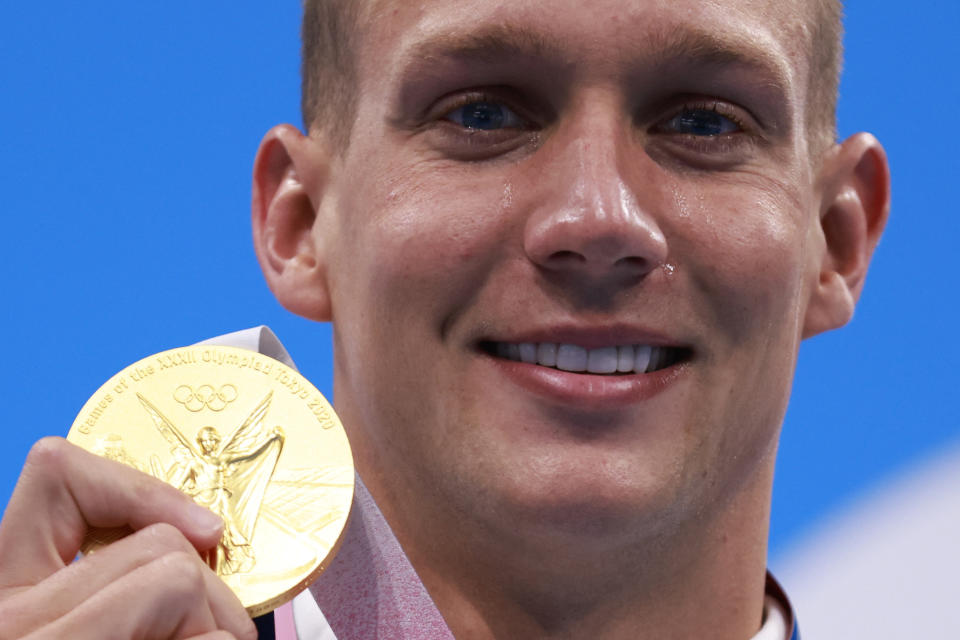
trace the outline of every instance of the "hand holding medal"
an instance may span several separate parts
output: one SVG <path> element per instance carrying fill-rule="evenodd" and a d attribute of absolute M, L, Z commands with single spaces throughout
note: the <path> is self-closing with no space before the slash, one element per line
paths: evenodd
<path fill-rule="evenodd" d="M 169 483 L 224 519 L 223 536 L 215 547 L 205 552 L 204 559 L 236 594 L 252 617 L 264 613 L 287 601 L 312 582 L 327 565 L 340 544 L 352 503 L 354 475 L 349 445 L 339 420 L 323 396 L 295 370 L 267 356 L 234 347 L 200 345 L 158 353 L 127 367 L 104 384 L 83 407 L 68 436 L 68 441 Z M 92 529 L 82 547 L 88 553 L 129 533 L 130 528 Z"/>

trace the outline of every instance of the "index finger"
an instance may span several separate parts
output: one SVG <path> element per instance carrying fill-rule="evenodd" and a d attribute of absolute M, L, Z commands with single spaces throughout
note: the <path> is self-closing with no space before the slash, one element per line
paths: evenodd
<path fill-rule="evenodd" d="M 219 517 L 197 504 L 189 497 L 163 482 L 122 464 L 96 456 L 60 438 L 50 437 L 38 441 L 30 451 L 0 526 L 0 588 L 36 584 L 73 560 L 78 552 L 86 531 L 91 527 L 115 527 L 128 526 L 136 530 L 152 524 L 163 522 L 173 525 L 200 551 L 213 547 L 221 536 L 223 524 Z"/>

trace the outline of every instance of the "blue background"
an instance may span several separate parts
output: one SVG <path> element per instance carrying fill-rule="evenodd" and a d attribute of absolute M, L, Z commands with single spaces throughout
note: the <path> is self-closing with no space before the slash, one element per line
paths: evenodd
<path fill-rule="evenodd" d="M 281 310 L 265 286 L 251 248 L 249 217 L 250 167 L 261 136 L 276 122 L 299 122 L 298 2 L 173 1 L 163 2 L 5 2 L 0 11 L 0 207 L 2 214 L 2 324 L 5 342 L 0 363 L 3 441 L 0 471 L 0 501 L 5 503 L 30 444 L 42 434 L 65 434 L 81 405 L 111 374 L 142 356 L 262 322 L 274 328 L 306 375 L 326 394 L 332 394 L 330 331 Z M 948 0 L 928 0 L 911 7 L 885 0 L 859 0 L 847 6 L 848 52 L 839 108 L 841 135 L 869 129 L 885 143 L 894 169 L 894 211 L 852 326 L 808 342 L 802 350 L 793 400 L 786 420 L 774 498 L 772 553 L 781 553 L 823 516 L 843 506 L 882 479 L 960 439 L 954 393 L 960 350 L 952 334 L 957 308 L 956 247 L 960 224 L 954 205 L 958 183 L 956 128 L 960 96 L 956 66 L 960 5 Z"/>

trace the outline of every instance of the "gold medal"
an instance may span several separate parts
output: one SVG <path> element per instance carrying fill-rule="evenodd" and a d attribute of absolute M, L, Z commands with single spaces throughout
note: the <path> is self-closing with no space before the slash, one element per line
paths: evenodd
<path fill-rule="evenodd" d="M 239 348 L 201 345 L 167 351 L 145 358 L 116 374 L 85 403 L 66 439 L 88 450 L 129 465 L 172 484 L 223 518 L 225 526 L 220 544 L 208 554 L 207 561 L 237 595 L 251 616 L 261 615 L 286 602 L 311 583 L 331 561 L 341 541 L 353 498 L 354 472 L 348 440 L 336 414 L 321 394 L 296 371 L 267 356 Z M 97 530 L 89 534 L 83 550 L 90 552 L 124 534 L 115 530 Z"/>

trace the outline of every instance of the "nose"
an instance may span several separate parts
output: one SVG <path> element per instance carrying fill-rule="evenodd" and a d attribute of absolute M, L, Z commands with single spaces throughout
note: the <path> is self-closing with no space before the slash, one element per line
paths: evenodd
<path fill-rule="evenodd" d="M 621 167 L 635 161 L 626 147 L 632 143 L 630 133 L 619 131 L 615 125 L 595 126 L 572 127 L 564 141 L 558 134 L 539 150 L 546 158 L 537 177 L 541 196 L 527 220 L 524 232 L 524 249 L 530 260 L 546 271 L 582 277 L 592 281 L 605 278 L 636 278 L 644 276 L 667 260 L 667 241 L 655 218 L 656 185 L 648 185 L 643 205 Z M 635 163 L 633 181 L 639 180 Z"/>

